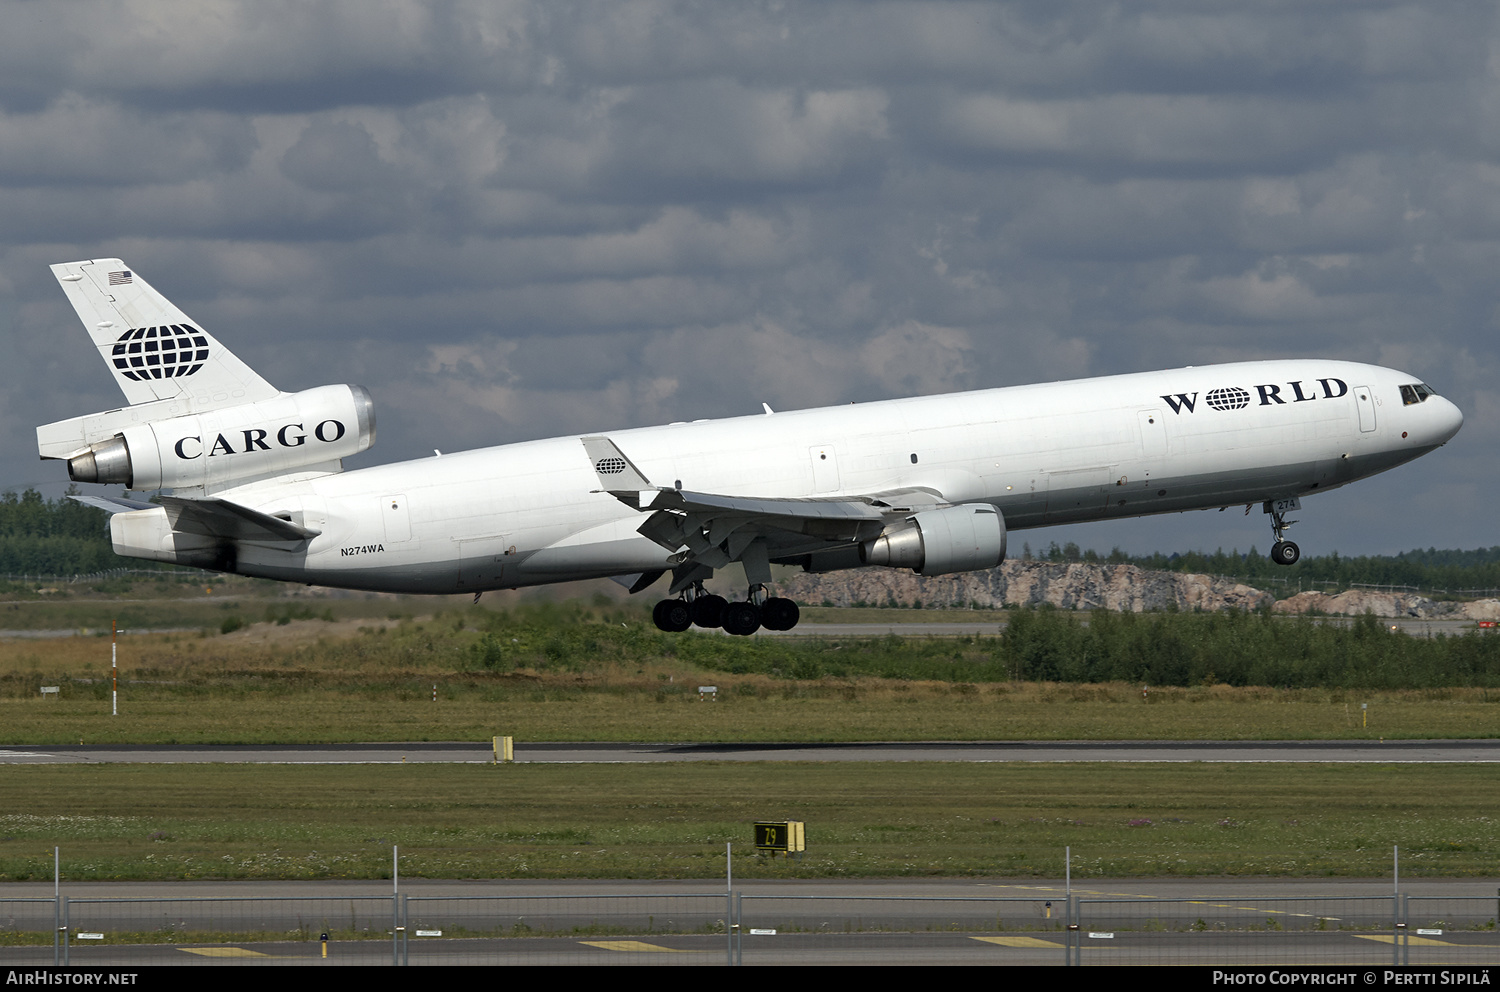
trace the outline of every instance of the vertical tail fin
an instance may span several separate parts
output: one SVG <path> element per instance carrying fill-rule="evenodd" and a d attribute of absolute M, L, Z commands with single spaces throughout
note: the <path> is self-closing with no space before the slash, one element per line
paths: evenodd
<path fill-rule="evenodd" d="M 118 259 L 97 259 L 51 265 L 53 272 L 131 405 L 166 399 L 191 398 L 200 409 L 256 401 L 276 396 L 278 391 Z"/>

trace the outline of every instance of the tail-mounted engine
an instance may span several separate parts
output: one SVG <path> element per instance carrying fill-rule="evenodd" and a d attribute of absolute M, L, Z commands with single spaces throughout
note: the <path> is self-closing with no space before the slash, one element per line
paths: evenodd
<path fill-rule="evenodd" d="M 905 524 L 861 545 L 861 559 L 866 564 L 908 568 L 924 576 L 985 569 L 997 566 L 1005 557 L 1007 536 L 1003 517 L 995 506 L 975 503 L 919 512 L 906 519 Z"/>
<path fill-rule="evenodd" d="M 353 385 L 330 385 L 230 407 L 124 425 L 100 441 L 98 426 L 140 407 L 61 422 L 37 429 L 42 457 L 66 457 L 71 479 L 78 482 L 117 484 L 136 490 L 200 488 L 210 490 L 305 469 L 321 468 L 372 447 L 375 439 L 374 403 L 365 387 Z M 76 446 L 80 439 L 88 445 L 80 450 Z"/>

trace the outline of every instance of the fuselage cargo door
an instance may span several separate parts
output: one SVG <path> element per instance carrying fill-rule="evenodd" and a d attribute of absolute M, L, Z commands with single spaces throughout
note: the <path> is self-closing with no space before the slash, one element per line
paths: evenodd
<path fill-rule="evenodd" d="M 498 535 L 472 539 L 460 539 L 458 543 L 460 560 L 459 569 L 459 586 L 468 589 L 495 588 L 501 585 L 504 575 L 504 567 L 510 554 L 514 554 L 514 548 L 505 546 L 503 537 Z"/>
<path fill-rule="evenodd" d="M 1142 461 L 1143 465 L 1142 482 L 1160 475 L 1168 454 L 1168 445 L 1165 420 L 1159 410 L 1137 411 L 1142 444 Z"/>
<path fill-rule="evenodd" d="M 1354 388 L 1355 399 L 1361 432 L 1373 432 L 1376 428 L 1376 413 L 1373 392 L 1368 386 L 1360 386 Z"/>
<path fill-rule="evenodd" d="M 1110 492 L 1112 469 L 1108 465 L 1090 468 L 1049 472 L 1045 523 L 1051 523 L 1095 519 L 1103 516 Z"/>
<path fill-rule="evenodd" d="M 840 487 L 840 480 L 835 449 L 832 445 L 815 445 L 809 449 L 813 478 L 813 492 L 818 494 L 836 492 Z"/>
<path fill-rule="evenodd" d="M 380 502 L 386 542 L 394 544 L 411 540 L 410 515 L 406 497 L 403 493 L 381 497 Z"/>

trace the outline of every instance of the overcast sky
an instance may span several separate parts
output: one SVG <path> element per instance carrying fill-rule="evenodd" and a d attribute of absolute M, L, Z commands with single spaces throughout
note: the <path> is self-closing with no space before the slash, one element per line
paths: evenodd
<path fill-rule="evenodd" d="M 338 2 L 10 2 L 0 2 L 0 364 L 0 488 L 65 489 L 66 466 L 36 460 L 35 425 L 121 405 L 122 398 L 46 266 L 64 260 L 119 256 L 281 389 L 361 382 L 377 400 L 379 443 L 349 467 L 538 437 L 819 405 L 1245 359 L 1324 357 L 1391 365 L 1423 379 L 1466 411 L 1466 427 L 1445 449 L 1385 476 L 1307 501 L 1293 535 L 1307 555 L 1495 545 L 1500 399 L 1500 27 L 1493 2 L 977 3 Z M 1270 527 L 1255 513 L 1196 513 L 1017 534 L 1013 546 L 1071 540 L 1103 550 L 1269 549 Z"/>

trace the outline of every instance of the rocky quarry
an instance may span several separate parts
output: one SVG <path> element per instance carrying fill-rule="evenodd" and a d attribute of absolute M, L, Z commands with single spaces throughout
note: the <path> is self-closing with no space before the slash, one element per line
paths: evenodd
<path fill-rule="evenodd" d="M 1278 600 L 1273 594 L 1230 579 L 1206 575 L 1142 570 L 1134 565 L 1009 561 L 987 571 L 928 577 L 890 568 L 868 568 L 822 574 L 802 573 L 780 584 L 782 594 L 808 605 L 950 608 L 989 608 L 1050 604 L 1060 609 L 1133 611 L 1170 610 L 1187 611 L 1252 610 L 1269 606 L 1274 612 L 1360 615 L 1369 612 L 1386 617 L 1500 620 L 1500 600 L 1488 599 L 1469 602 L 1436 601 L 1418 594 L 1356 589 L 1337 593 L 1303 592 Z"/>

